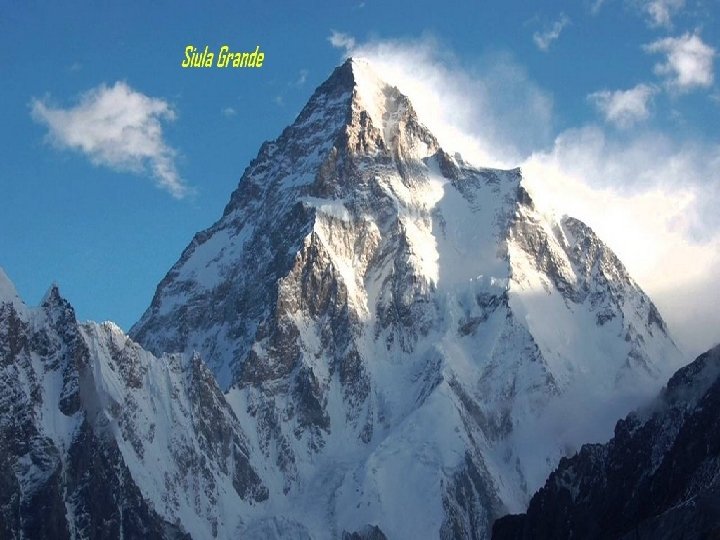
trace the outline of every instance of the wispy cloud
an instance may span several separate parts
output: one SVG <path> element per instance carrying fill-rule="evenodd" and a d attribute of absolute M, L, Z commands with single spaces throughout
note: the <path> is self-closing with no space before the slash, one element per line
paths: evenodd
<path fill-rule="evenodd" d="M 681 10 L 685 5 L 685 0 L 641 0 L 640 7 L 647 17 L 648 24 L 653 27 L 664 27 L 668 28 L 672 26 L 672 17 Z"/>
<path fill-rule="evenodd" d="M 657 91 L 655 87 L 645 84 L 639 84 L 627 90 L 617 90 L 613 91 L 607 90 L 598 91 L 588 95 L 588 98 L 604 116 L 607 121 L 621 128 L 627 128 L 640 121 L 647 119 L 650 114 L 650 102 Z"/>
<path fill-rule="evenodd" d="M 595 0 L 590 3 L 590 11 L 592 15 L 597 15 L 600 11 L 606 0 Z"/>
<path fill-rule="evenodd" d="M 174 120 L 176 116 L 169 103 L 162 99 L 149 97 L 133 89 L 124 82 L 117 82 L 112 86 L 101 85 L 82 95 L 77 105 L 68 108 L 54 107 L 45 99 L 31 99 L 31 113 L 34 120 L 47 126 L 49 140 L 59 148 L 76 150 L 87 156 L 94 164 L 108 167 L 117 171 L 129 171 L 140 174 L 149 172 L 159 186 L 171 193 L 175 198 L 181 198 L 187 194 L 189 189 L 180 176 L 175 165 L 176 151 L 164 141 L 163 122 Z"/>
<path fill-rule="evenodd" d="M 535 32 L 533 35 L 533 40 L 539 49 L 543 51 L 548 51 L 551 44 L 559 38 L 562 31 L 571 21 L 565 14 L 561 13 L 558 20 L 554 22 L 542 32 Z"/>
<path fill-rule="evenodd" d="M 645 52 L 665 55 L 666 60 L 656 64 L 654 70 L 656 74 L 664 78 L 667 86 L 671 89 L 681 92 L 685 92 L 695 88 L 710 87 L 714 80 L 713 66 L 716 50 L 708 44 L 704 43 L 697 33 L 686 33 L 679 37 L 667 37 L 644 46 Z"/>
<path fill-rule="evenodd" d="M 670 325 L 672 333 L 690 354 L 698 354 L 718 341 L 720 320 L 716 307 L 720 289 L 716 276 L 720 274 L 720 221 L 714 208 L 720 203 L 720 145 L 696 141 L 679 144 L 666 135 L 653 132 L 615 139 L 596 126 L 586 126 L 561 132 L 551 150 L 537 151 L 522 164 L 527 186 L 537 206 L 580 217 L 591 226 L 612 248 L 629 269 L 631 274 L 649 293 Z"/>
<path fill-rule="evenodd" d="M 295 82 L 294 85 L 299 87 L 303 85 L 304 85 L 307 80 L 309 73 L 310 72 L 306 69 L 301 69 Z"/>
<path fill-rule="evenodd" d="M 355 48 L 356 42 L 354 38 L 350 35 L 332 30 L 328 40 L 333 47 L 345 50 L 347 52 Z"/>

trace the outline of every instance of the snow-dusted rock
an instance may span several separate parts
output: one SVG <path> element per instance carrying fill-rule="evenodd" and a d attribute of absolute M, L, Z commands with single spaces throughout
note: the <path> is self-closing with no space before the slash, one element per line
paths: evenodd
<path fill-rule="evenodd" d="M 114 324 L 77 323 L 72 307 L 53 285 L 38 308 L 27 308 L 16 295 L 0 297 L 0 538 L 184 538 L 233 537 L 249 507 L 267 498 L 267 490 L 248 462 L 246 442 L 238 422 L 210 372 L 196 355 L 175 355 L 156 358 L 133 342 Z"/>

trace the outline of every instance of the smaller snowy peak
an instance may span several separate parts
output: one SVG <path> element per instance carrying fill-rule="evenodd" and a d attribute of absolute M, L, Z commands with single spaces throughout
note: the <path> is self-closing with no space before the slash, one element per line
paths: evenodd
<path fill-rule="evenodd" d="M 53 532 L 40 537 L 85 538 L 100 535 L 87 523 L 99 523 L 111 537 L 166 538 L 231 538 L 250 506 L 267 499 L 267 490 L 249 461 L 246 437 L 211 373 L 197 354 L 154 356 L 135 343 L 114 323 L 77 323 L 72 306 L 61 295 L 57 284 L 50 287 L 38 308 L 27 308 L 27 316 L 19 317 L 11 302 L 18 297 L 4 271 L 0 276 L 0 442 L 0 491 L 21 510 L 0 518 L 0 538 L 32 537 L 40 524 Z"/>
<path fill-rule="evenodd" d="M 57 282 L 53 282 L 44 295 L 40 303 L 41 307 L 53 307 L 61 305 L 67 302 L 60 293 L 59 286 Z"/>
<path fill-rule="evenodd" d="M 61 294 L 57 283 L 53 283 L 45 294 L 40 304 L 39 308 L 55 326 L 64 326 L 76 324 L 75 310 L 68 300 L 65 299 Z"/>
<path fill-rule="evenodd" d="M 25 310 L 25 304 L 19 296 L 13 283 L 7 275 L 2 267 L 0 267 L 0 304 L 12 304 L 16 310 Z"/>
<path fill-rule="evenodd" d="M 17 297 L 17 292 L 14 285 L 9 278 L 2 267 L 0 267 L 0 299 L 10 301 Z"/>
<path fill-rule="evenodd" d="M 112 321 L 108 321 L 104 321 L 99 325 L 108 331 L 111 335 L 125 339 L 128 338 L 124 331 L 119 325 Z"/>
<path fill-rule="evenodd" d="M 39 317 L 38 321 L 42 324 L 47 321 L 56 326 L 64 326 L 76 324 L 74 307 L 61 295 L 58 284 L 54 282 L 47 290 L 38 306 L 28 306 L 19 295 L 13 283 L 0 266 L 0 308 L 4 305 L 12 305 L 16 313 L 25 321 Z"/>

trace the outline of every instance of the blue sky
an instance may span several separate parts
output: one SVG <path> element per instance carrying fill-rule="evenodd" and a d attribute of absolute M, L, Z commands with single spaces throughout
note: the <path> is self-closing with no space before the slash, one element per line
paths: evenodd
<path fill-rule="evenodd" d="M 720 223 L 714 204 L 720 201 L 720 86 L 715 72 L 720 46 L 720 3 L 716 0 L 595 0 L 563 2 L 374 2 L 315 2 L 311 10 L 302 2 L 218 2 L 206 7 L 186 2 L 76 2 L 73 6 L 3 0 L 0 15 L 1 74 L 0 117 L 0 262 L 28 303 L 37 303 L 51 282 L 58 282 L 82 319 L 114 320 L 127 330 L 149 304 L 155 287 L 196 232 L 215 222 L 243 172 L 263 141 L 274 138 L 290 123 L 316 87 L 347 54 L 368 56 L 419 105 L 422 120 L 480 163 L 527 166 L 542 196 L 589 221 L 618 252 L 640 283 L 649 290 L 676 327 L 691 350 L 708 344 L 719 319 L 710 316 L 720 298 L 718 285 L 706 293 L 717 272 Z M 259 45 L 266 55 L 263 68 L 253 70 L 181 69 L 184 49 L 188 44 L 248 51 Z M 126 115 L 88 128 L 101 112 L 115 106 Z M 702 295 L 706 301 L 689 310 L 687 297 Z M 698 318 L 708 322 L 700 333 L 688 327 Z M 113 129 L 132 128 L 121 144 Z"/>

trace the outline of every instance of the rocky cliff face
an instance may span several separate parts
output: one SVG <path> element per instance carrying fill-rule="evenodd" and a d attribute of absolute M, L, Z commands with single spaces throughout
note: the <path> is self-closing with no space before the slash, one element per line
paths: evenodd
<path fill-rule="evenodd" d="M 268 496 L 267 489 L 247 460 L 247 443 L 238 422 L 211 374 L 197 356 L 174 355 L 157 358 L 140 348 L 111 323 L 77 323 L 72 306 L 52 287 L 39 308 L 29 308 L 18 298 L 6 276 L 0 270 L 0 538 L 207 538 L 215 535 L 221 527 L 232 530 L 240 526 L 245 510 Z"/>
<path fill-rule="evenodd" d="M 493 519 L 509 511 L 520 511 L 559 459 L 587 440 L 609 438 L 615 420 L 648 398 L 682 361 L 656 308 L 627 273 L 618 258 L 580 220 L 542 215 L 523 186 L 521 172 L 476 168 L 443 150 L 400 91 L 381 82 L 365 62 L 350 59 L 319 87 L 297 119 L 277 140 L 264 144 L 244 174 L 220 221 L 196 236 L 160 284 L 150 307 L 131 331 L 133 338 L 154 353 L 197 350 L 212 370 L 247 439 L 249 462 L 267 488 L 268 500 L 248 511 L 245 533 L 327 538 L 373 530 L 392 538 L 442 537 L 485 538 Z"/>
<path fill-rule="evenodd" d="M 493 539 L 609 538 L 638 539 L 694 539 L 717 538 L 720 531 L 720 346 L 707 352 L 675 374 L 655 402 L 618 422 L 614 437 L 606 444 L 585 445 L 576 456 L 564 459 L 533 498 L 526 514 L 504 517 L 494 524 Z"/>

